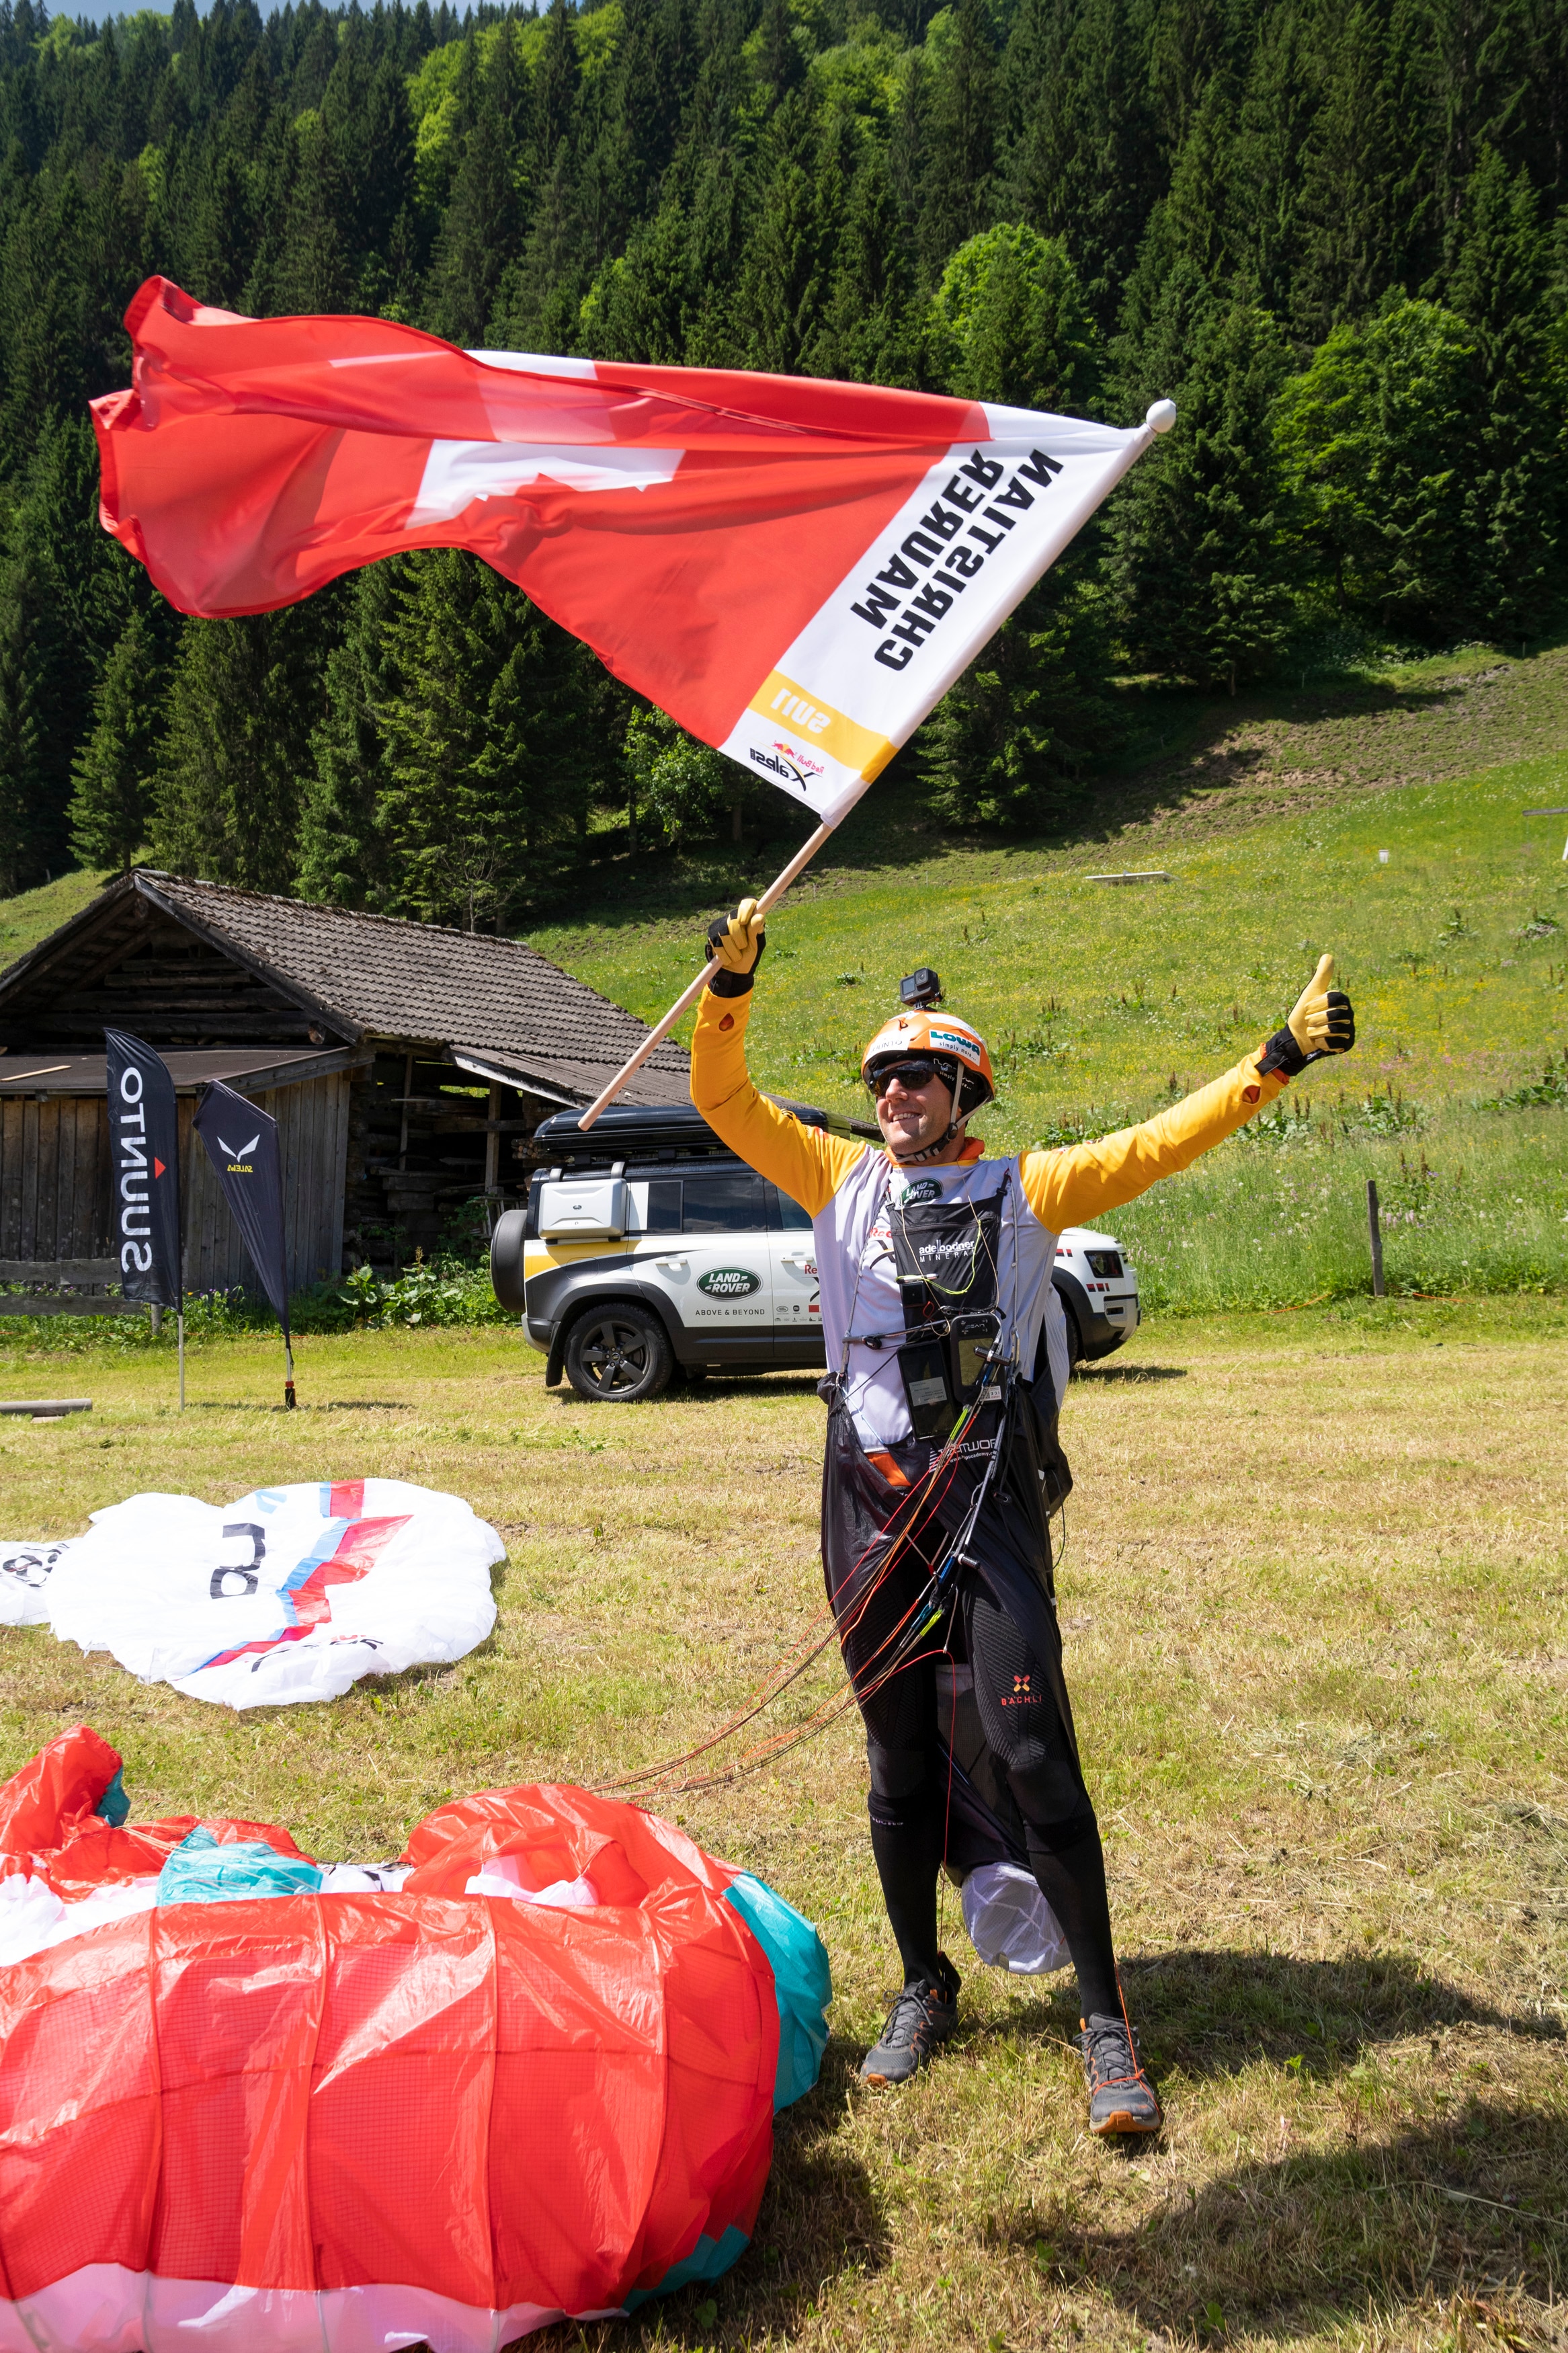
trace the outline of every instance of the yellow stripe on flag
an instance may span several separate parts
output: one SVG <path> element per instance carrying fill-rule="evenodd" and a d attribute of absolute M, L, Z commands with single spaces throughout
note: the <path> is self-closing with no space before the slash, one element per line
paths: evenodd
<path fill-rule="evenodd" d="M 887 764 L 898 747 L 887 737 L 839 712 L 776 670 L 763 684 L 750 704 L 750 710 L 787 733 L 794 733 L 806 748 L 823 750 L 845 766 L 871 781 Z"/>

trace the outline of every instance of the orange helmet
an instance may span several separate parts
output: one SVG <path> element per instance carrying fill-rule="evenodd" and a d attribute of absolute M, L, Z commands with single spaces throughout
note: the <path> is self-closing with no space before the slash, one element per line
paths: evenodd
<path fill-rule="evenodd" d="M 953 1124 L 958 1124 L 994 1097 L 994 1074 L 986 1044 L 975 1029 L 939 1009 L 909 1008 L 891 1018 L 868 1042 L 862 1057 L 861 1074 L 868 1086 L 873 1085 L 879 1068 L 915 1055 L 935 1061 L 953 1097 Z"/>

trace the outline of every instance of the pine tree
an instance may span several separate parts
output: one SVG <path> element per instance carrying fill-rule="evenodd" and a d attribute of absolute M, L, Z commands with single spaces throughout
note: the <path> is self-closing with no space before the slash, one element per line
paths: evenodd
<path fill-rule="evenodd" d="M 0 887 L 21 888 L 68 864 L 72 757 L 92 725 L 92 694 L 108 650 L 127 616 L 132 565 L 96 524 L 97 470 L 89 426 L 84 418 L 44 418 L 33 459 L 12 489 L 0 541 Z"/>
<path fill-rule="evenodd" d="M 542 185 L 549 178 L 560 149 L 571 133 L 582 79 L 573 19 L 565 0 L 552 0 L 543 40 L 531 80 L 530 120 L 530 171 L 534 185 Z"/>
<path fill-rule="evenodd" d="M 879 145 L 863 153 L 850 187 L 831 287 L 819 331 L 807 356 L 808 370 L 816 375 L 900 386 L 919 385 L 929 373 L 924 326 L 914 299 L 914 272 L 885 154 Z"/>
<path fill-rule="evenodd" d="M 0 895 L 9 895 L 41 881 L 65 862 L 51 817 L 65 799 L 56 751 L 60 687 L 59 645 L 51 629 L 50 579 L 41 552 L 25 543 L 16 547 L 0 570 Z"/>
<path fill-rule="evenodd" d="M 307 605 L 240 620 L 196 620 L 186 623 L 173 670 L 166 727 L 156 765 L 152 842 L 159 862 L 170 870 L 264 892 L 287 892 L 295 882 L 301 778 L 310 765 L 310 737 L 320 713 L 321 670 L 330 644 L 332 601 L 330 591 Z"/>
<path fill-rule="evenodd" d="M 1178 426 L 1134 470 L 1115 510 L 1116 572 L 1122 636 L 1134 664 L 1235 692 L 1240 681 L 1266 669 L 1288 632 L 1293 612 L 1286 553 L 1287 489 L 1272 428 L 1272 411 L 1288 364 L 1283 342 L 1272 319 L 1250 305 L 1235 303 L 1211 311 L 1195 332 L 1191 363 L 1177 392 Z"/>
<path fill-rule="evenodd" d="M 281 250 L 266 293 L 267 306 L 282 313 L 310 314 L 342 311 L 349 308 L 353 275 L 344 225 L 349 209 L 347 183 L 337 158 L 332 137 L 320 112 L 310 109 L 297 118 L 291 129 L 290 183 Z"/>
<path fill-rule="evenodd" d="M 1303 149 L 1313 114 L 1308 82 L 1308 44 L 1303 18 L 1288 2 L 1269 9 L 1262 17 L 1237 111 L 1234 155 L 1228 174 L 1226 240 L 1242 291 L 1278 316 L 1289 317 L 1298 253 L 1300 194 Z"/>
<path fill-rule="evenodd" d="M 796 32 L 795 20 L 786 0 L 763 0 L 754 54 L 754 69 L 759 85 L 774 106 L 782 104 L 805 79 L 805 60 Z"/>
<path fill-rule="evenodd" d="M 376 56 L 374 30 L 354 10 L 347 16 L 338 56 L 321 101 L 321 119 L 342 175 L 342 227 L 346 261 L 356 285 L 355 307 L 374 308 L 379 301 L 404 299 L 411 290 L 407 258 L 394 248 L 416 240 L 414 138 L 405 75 L 392 55 Z"/>
<path fill-rule="evenodd" d="M 936 277 L 953 248 L 984 227 L 990 219 L 997 105 L 997 64 L 985 0 L 955 0 L 951 45 L 939 70 L 931 110 L 931 144 L 934 173 L 921 221 L 921 250 L 930 281 Z"/>
<path fill-rule="evenodd" d="M 521 254 L 502 271 L 487 339 L 491 347 L 571 353 L 577 349 L 580 311 L 592 274 L 589 258 L 592 243 L 584 214 L 584 199 L 575 141 L 562 139 L 538 196 L 534 215 Z"/>
<path fill-rule="evenodd" d="M 1402 155 L 1394 87 L 1397 66 L 1384 0 L 1338 0 L 1320 24 L 1321 54 L 1314 62 L 1322 84 L 1313 120 L 1303 143 L 1298 215 L 1300 255 L 1293 292 L 1293 317 L 1301 334 L 1315 343 L 1341 322 L 1364 317 L 1387 290 L 1401 283 L 1420 248 L 1421 209 Z"/>
<path fill-rule="evenodd" d="M 245 297 L 256 235 L 250 178 L 240 158 L 224 142 L 217 145 L 216 153 L 202 149 L 191 204 L 191 217 L 181 225 L 179 266 L 182 280 L 203 301 L 216 307 L 237 308 Z"/>
<path fill-rule="evenodd" d="M 1230 73 L 1223 65 L 1210 76 L 1194 108 L 1173 170 L 1163 208 L 1169 248 L 1194 265 L 1213 296 L 1231 291 L 1236 284 L 1229 233 L 1235 208 L 1232 178 L 1236 167 L 1237 137 L 1235 86 Z"/>
<path fill-rule="evenodd" d="M 592 658 L 479 560 L 458 552 L 437 552 L 410 563 L 411 586 L 384 639 L 396 679 L 395 691 L 379 713 L 387 738 L 390 781 L 380 806 L 396 906 L 419 916 L 474 930 L 503 925 L 521 896 L 534 855 L 550 840 L 585 829 L 590 791 L 606 767 L 586 669 Z"/>
<path fill-rule="evenodd" d="M 1134 0 L 1025 0 L 1010 34 L 1002 70 L 1006 132 L 997 203 L 1002 214 L 1067 239 L 1100 325 L 1109 330 L 1151 208 L 1163 185 L 1150 105 L 1147 16 Z"/>
<path fill-rule="evenodd" d="M 512 26 L 505 22 L 496 31 L 483 76 L 474 125 L 468 132 L 433 257 L 428 322 L 435 332 L 467 347 L 482 342 L 507 265 L 517 251 L 520 235 L 520 209 L 515 175 L 524 91 Z"/>
<path fill-rule="evenodd" d="M 381 911 L 392 901 L 391 867 L 384 824 L 384 805 L 392 785 L 383 712 L 395 695 L 397 681 L 387 641 L 401 602 L 403 565 L 395 558 L 367 567 L 352 578 L 343 638 L 328 656 L 325 670 L 325 708 L 312 737 L 313 765 L 301 780 L 299 835 L 299 890 L 305 899 Z"/>
<path fill-rule="evenodd" d="M 733 154 L 725 150 L 700 156 L 691 198 L 688 264 L 689 301 L 686 313 L 684 361 L 695 366 L 734 366 L 742 364 L 743 345 L 735 313 L 744 230 L 744 201 Z"/>
<path fill-rule="evenodd" d="M 747 364 L 778 374 L 795 370 L 816 334 L 827 290 L 817 185 L 797 157 L 806 152 L 815 125 L 808 93 L 801 90 L 784 103 L 773 116 L 767 143 L 773 162 L 742 266 L 738 316 L 747 333 Z"/>
<path fill-rule="evenodd" d="M 155 754 L 163 713 L 153 634 L 140 612 L 133 611 L 104 669 L 95 702 L 94 726 L 74 762 L 75 788 L 69 806 L 71 847 L 87 866 L 128 870 L 148 837 Z"/>
<path fill-rule="evenodd" d="M 1487 147 L 1467 189 L 1461 238 L 1451 282 L 1452 305 L 1474 332 L 1480 363 L 1480 396 L 1484 415 L 1468 496 L 1474 538 L 1472 556 L 1481 568 L 1483 606 L 1492 630 L 1509 636 L 1538 633 L 1563 583 L 1564 373 L 1549 322 L 1546 294 L 1550 249 L 1539 226 L 1536 195 L 1523 172 L 1512 176 L 1498 152 Z"/>
<path fill-rule="evenodd" d="M 681 204 L 666 202 L 653 220 L 634 229 L 625 253 L 604 265 L 583 301 L 579 332 L 584 348 L 594 357 L 661 364 L 679 364 L 684 360 L 689 286 L 688 219 Z"/>
<path fill-rule="evenodd" d="M 4 367 L 4 396 L 0 403 L 0 470 L 12 471 L 30 458 L 41 427 L 57 415 L 79 414 L 85 385 L 81 282 L 78 269 L 85 208 L 76 173 L 67 171 L 52 187 L 34 189 L 32 200 L 15 220 L 0 251 L 0 345 Z"/>

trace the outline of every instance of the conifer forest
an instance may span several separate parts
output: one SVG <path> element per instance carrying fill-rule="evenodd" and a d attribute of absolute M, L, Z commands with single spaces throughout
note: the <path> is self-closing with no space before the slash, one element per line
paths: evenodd
<path fill-rule="evenodd" d="M 1282 669 L 1481 639 L 1519 649 L 1559 627 L 1565 583 L 1563 470 L 1568 332 L 1568 0 L 554 0 L 545 12 L 301 4 L 264 17 L 246 0 L 89 25 L 11 0 L 0 6 L 0 893 L 142 855 L 173 871 L 478 927 L 515 926 L 546 885 L 613 853 L 642 860 L 775 821 L 740 772 L 619 687 L 591 655 L 475 558 L 441 553 L 385 562 L 291 609 L 235 623 L 182 620 L 98 525 L 89 398 L 130 380 L 122 310 L 144 276 L 162 271 L 203 301 L 254 314 L 381 311 L 466 345 L 812 374 L 910 385 L 1130 423 L 1168 394 L 1181 417 L 936 712 L 895 767 L 948 828 L 1040 830 L 1080 803 L 1123 726 L 1117 679 L 1159 677 L 1224 696 Z"/>

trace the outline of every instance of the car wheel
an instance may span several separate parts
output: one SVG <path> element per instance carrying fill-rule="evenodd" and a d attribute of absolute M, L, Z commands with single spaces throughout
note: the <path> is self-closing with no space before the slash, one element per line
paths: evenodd
<path fill-rule="evenodd" d="M 651 1314 L 633 1305 L 616 1305 L 585 1313 L 573 1328 L 565 1348 L 564 1367 L 573 1388 L 585 1400 L 596 1402 L 633 1402 L 657 1396 L 668 1383 L 674 1364 L 665 1329 Z"/>
<path fill-rule="evenodd" d="M 1063 1311 L 1067 1335 L 1069 1367 L 1076 1366 L 1084 1360 L 1084 1349 L 1078 1320 L 1072 1307 L 1064 1301 Z"/>

